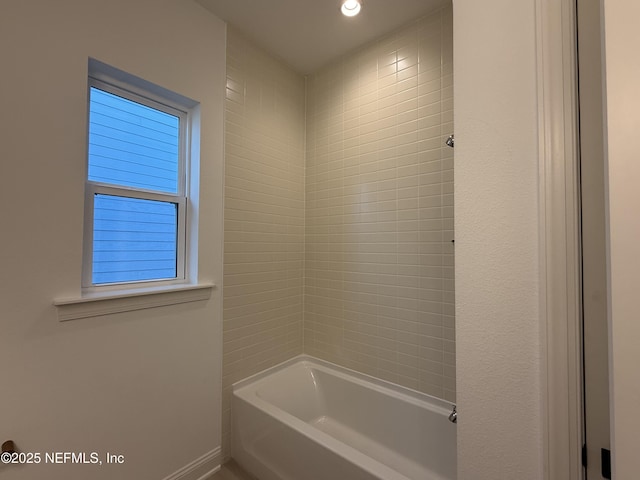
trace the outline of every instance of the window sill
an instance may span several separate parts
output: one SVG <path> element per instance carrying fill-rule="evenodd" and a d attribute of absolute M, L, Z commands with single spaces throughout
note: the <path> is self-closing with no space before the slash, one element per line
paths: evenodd
<path fill-rule="evenodd" d="M 94 293 L 75 298 L 54 300 L 53 304 L 57 307 L 59 321 L 65 321 L 144 309 L 205 300 L 210 298 L 212 289 L 216 288 L 214 284 L 199 284 L 197 285 L 172 285 L 160 287 L 152 287 L 133 290 L 122 290 Z"/>

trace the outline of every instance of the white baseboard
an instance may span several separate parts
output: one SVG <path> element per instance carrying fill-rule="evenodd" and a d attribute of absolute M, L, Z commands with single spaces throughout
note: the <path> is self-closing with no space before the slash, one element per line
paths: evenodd
<path fill-rule="evenodd" d="M 216 472 L 220 470 L 221 462 L 221 448 L 219 447 L 196 459 L 172 474 L 164 478 L 163 480 L 206 480 L 212 477 Z"/>

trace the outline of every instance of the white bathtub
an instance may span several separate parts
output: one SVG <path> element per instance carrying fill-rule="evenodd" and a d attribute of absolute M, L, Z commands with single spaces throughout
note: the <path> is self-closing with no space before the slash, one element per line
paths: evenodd
<path fill-rule="evenodd" d="M 233 387 L 232 414 L 232 457 L 249 472 L 261 480 L 456 480 L 456 426 L 447 419 L 452 404 L 307 356 L 299 356 L 287 362 L 237 383 Z"/>

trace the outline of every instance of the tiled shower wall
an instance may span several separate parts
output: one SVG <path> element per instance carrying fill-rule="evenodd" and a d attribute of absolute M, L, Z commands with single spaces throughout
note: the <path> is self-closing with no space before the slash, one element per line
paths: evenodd
<path fill-rule="evenodd" d="M 227 92 L 226 109 L 223 409 L 223 456 L 229 453 L 231 383 L 301 353 L 306 353 L 446 399 L 455 400 L 454 291 L 453 278 L 453 151 L 443 143 L 453 130 L 452 65 L 452 13 L 449 7 L 419 20 L 307 78 L 306 100 L 304 79 L 229 27 L 227 42 Z"/>
<path fill-rule="evenodd" d="M 305 289 L 304 308 L 304 352 L 448 400 L 455 401 L 455 330 L 454 313 L 453 150 L 443 144 L 453 130 L 452 11 L 450 6 L 417 21 L 307 78 Z"/>
<path fill-rule="evenodd" d="M 255 46 L 229 26 L 227 41 L 227 81 L 225 133 L 225 181 L 223 357 L 223 456 L 229 454 L 231 383 L 302 353 L 303 347 L 304 179 L 305 79 Z"/>

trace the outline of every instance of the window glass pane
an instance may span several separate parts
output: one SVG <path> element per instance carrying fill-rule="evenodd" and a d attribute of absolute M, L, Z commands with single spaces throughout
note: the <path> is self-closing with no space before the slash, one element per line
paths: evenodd
<path fill-rule="evenodd" d="M 143 105 L 95 88 L 90 87 L 90 101 L 88 155 L 89 159 L 88 179 L 92 181 L 178 194 L 179 117 Z"/>
<path fill-rule="evenodd" d="M 177 278 L 177 233 L 178 207 L 175 203 L 97 194 L 94 198 L 93 266 L 92 283 L 97 284 Z"/>

